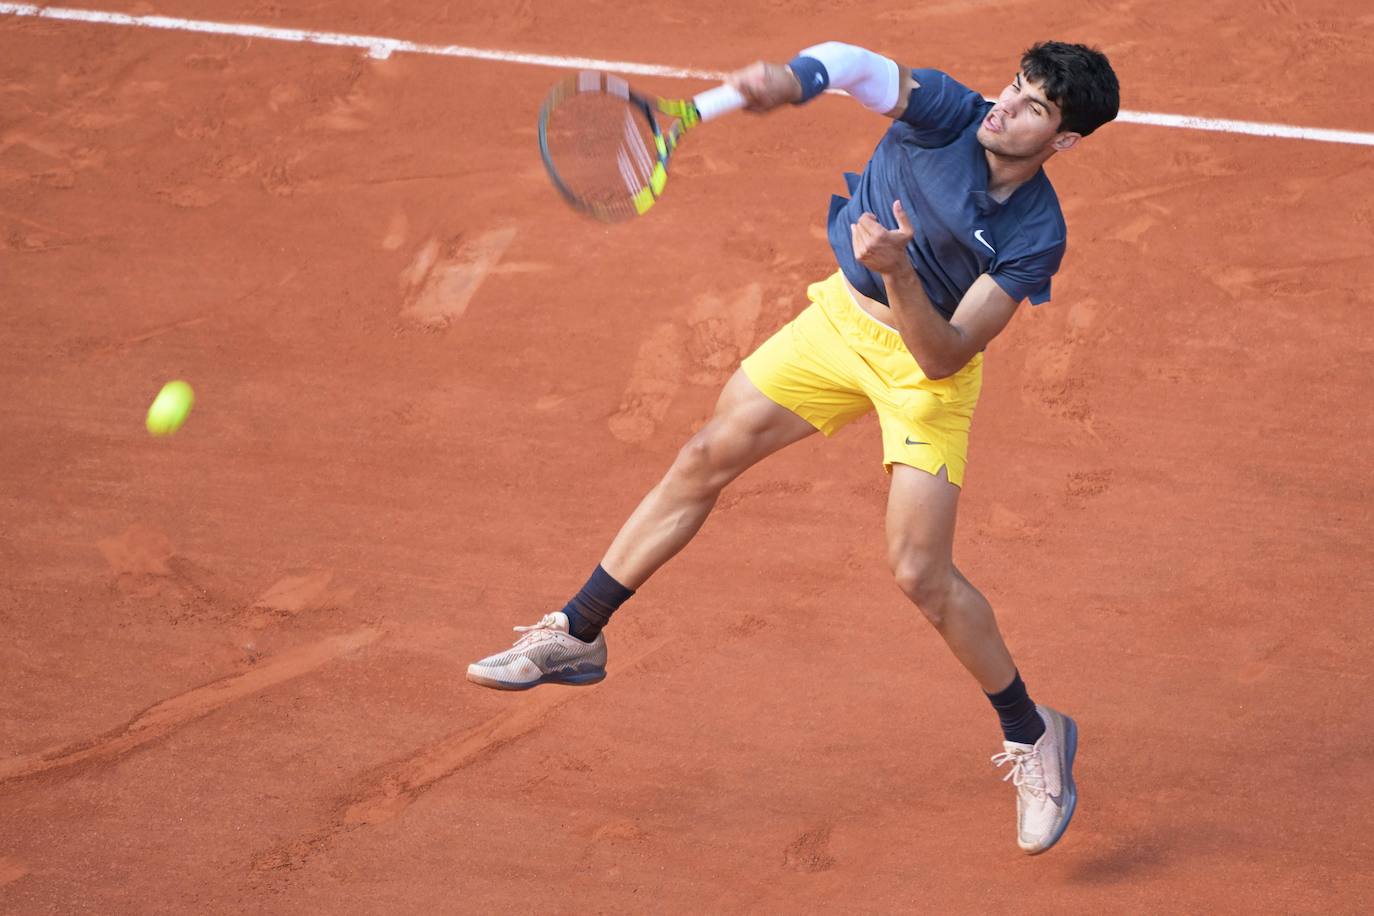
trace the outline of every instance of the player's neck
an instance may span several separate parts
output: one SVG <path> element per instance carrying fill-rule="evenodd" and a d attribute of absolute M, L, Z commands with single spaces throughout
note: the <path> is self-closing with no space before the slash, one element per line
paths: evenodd
<path fill-rule="evenodd" d="M 1053 154 L 1053 150 L 1029 158 L 1001 156 L 985 148 L 984 151 L 989 171 L 988 194 L 999 203 L 1005 203 L 1019 187 L 1038 173 L 1046 160 Z"/>

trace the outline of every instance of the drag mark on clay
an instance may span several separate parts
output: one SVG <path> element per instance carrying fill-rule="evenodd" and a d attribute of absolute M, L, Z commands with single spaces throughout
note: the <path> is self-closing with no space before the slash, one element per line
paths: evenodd
<path fill-rule="evenodd" d="M 0 887 L 10 884 L 24 877 L 30 872 L 24 865 L 12 859 L 0 858 Z"/>
<path fill-rule="evenodd" d="M 36 183 L 58 190 L 69 190 L 77 186 L 77 172 L 98 168 L 105 163 L 105 153 L 97 148 L 86 147 L 78 148 L 73 143 L 37 136 L 19 129 L 12 129 L 0 135 L 0 154 L 5 154 L 6 166 L 0 169 L 0 186 L 26 185 Z"/>
<path fill-rule="evenodd" d="M 654 434 L 681 386 L 685 363 L 683 352 L 684 345 L 682 329 L 677 324 L 663 323 L 653 330 L 640 346 L 618 409 L 607 421 L 611 433 L 622 442 L 637 444 L 649 440 Z"/>
<path fill-rule="evenodd" d="M 222 312 L 233 309 L 270 288 L 281 288 L 295 278 L 300 271 L 292 268 L 276 281 L 258 283 L 246 291 L 221 305 L 215 306 L 203 314 L 158 326 L 128 337 L 113 340 L 88 342 L 81 347 L 80 352 L 90 356 L 102 356 L 131 348 L 163 336 L 208 323 Z"/>
<path fill-rule="evenodd" d="M 385 232 L 381 242 L 382 249 L 388 251 L 396 251 L 404 244 L 409 232 L 409 220 L 405 212 L 399 209 L 394 211 L 387 224 Z"/>
<path fill-rule="evenodd" d="M 258 872 L 298 870 L 342 834 L 387 822 L 401 815 L 419 797 L 445 779 L 456 774 L 540 728 L 552 711 L 577 698 L 589 695 L 587 691 L 571 688 L 546 688 L 539 688 L 532 694 L 519 694 L 517 708 L 501 713 L 420 750 L 408 758 L 384 768 L 379 778 L 341 803 L 330 823 L 302 837 L 254 856 L 252 866 Z M 670 641 L 658 640 L 637 653 L 615 673 L 622 677 L 638 671 Z"/>
<path fill-rule="evenodd" d="M 763 297 L 761 284 L 751 283 L 728 302 L 719 297 L 708 294 L 698 296 L 687 316 L 690 333 L 688 352 L 691 365 L 687 378 L 690 383 L 706 386 L 717 386 L 726 381 L 753 346 L 756 326 L 762 310 Z"/>
<path fill-rule="evenodd" d="M 98 235 L 81 237 L 74 237 L 66 230 L 35 221 L 27 217 L 0 208 L 0 251 L 17 251 L 23 253 L 36 253 L 100 241 L 106 237 Z M 0 186 L 6 182 L 4 172 L 0 171 Z M 0 140 L 0 153 L 4 153 L 4 143 Z"/>
<path fill-rule="evenodd" d="M 363 628 L 350 633 L 333 637 L 288 651 L 259 663 L 249 671 L 212 682 L 154 705 L 119 727 L 98 736 L 36 753 L 0 761 L 0 784 L 82 764 L 113 759 L 164 737 L 172 732 L 229 704 L 310 672 L 331 661 L 370 645 L 384 634 L 380 628 Z"/>
<path fill-rule="evenodd" d="M 348 805 L 343 815 L 344 825 L 383 823 L 399 815 L 421 794 L 437 783 L 537 729 L 554 709 L 582 694 L 573 689 L 552 689 L 530 697 L 518 708 L 498 715 L 422 750 L 405 761 L 392 767 L 379 785 Z M 617 672 L 622 676 L 632 672 L 668 642 L 661 640 L 638 653 Z"/>
<path fill-rule="evenodd" d="M 632 444 L 644 443 L 653 436 L 684 383 L 706 386 L 716 386 L 726 381 L 753 345 L 755 330 L 762 308 L 762 286 L 754 282 L 729 300 L 709 293 L 698 296 L 686 313 L 684 322 L 661 323 L 640 346 L 618 409 L 608 420 L 609 429 L 618 440 Z"/>
<path fill-rule="evenodd" d="M 515 228 L 508 227 L 490 231 L 470 240 L 453 239 L 444 245 L 434 238 L 423 244 L 407 270 L 402 273 L 401 282 L 404 292 L 403 315 L 417 325 L 430 328 L 441 328 L 463 315 L 481 284 L 495 268 L 516 235 Z"/>
<path fill-rule="evenodd" d="M 205 315 L 164 325 L 134 336 L 124 339 L 119 345 L 126 347 L 136 345 L 166 334 L 187 328 L 194 327 L 209 321 L 211 316 Z"/>
<path fill-rule="evenodd" d="M 252 604 L 254 608 L 294 615 L 306 611 L 332 608 L 351 599 L 354 593 L 352 589 L 329 589 L 335 575 L 332 570 L 321 570 L 297 576 L 288 576 L 278 580 Z"/>
<path fill-rule="evenodd" d="M 234 602 L 235 586 L 221 576 L 175 551 L 167 535 L 157 528 L 136 522 L 117 536 L 99 540 L 96 545 L 108 563 L 116 588 L 124 595 L 144 601 L 160 599 L 163 609 L 177 618 L 213 614 L 219 605 Z"/>
<path fill-rule="evenodd" d="M 334 582 L 334 571 L 326 569 L 287 576 L 278 580 L 241 613 L 241 620 L 251 631 L 264 629 L 276 622 L 290 619 L 303 613 L 335 610 L 349 603 L 357 592 L 353 587 L 331 587 Z"/>
<path fill-rule="evenodd" d="M 977 530 L 979 536 L 987 536 L 997 539 L 1019 541 L 1034 541 L 1042 528 L 1037 524 L 1030 521 L 1002 503 L 993 503 L 985 521 Z"/>
<path fill-rule="evenodd" d="M 122 589 L 131 592 L 140 580 L 173 577 L 173 572 L 169 564 L 175 553 L 167 535 L 159 529 L 137 522 L 117 536 L 98 540 L 97 545 Z"/>
<path fill-rule="evenodd" d="M 343 822 L 347 825 L 363 824 L 374 825 L 389 821 L 401 813 L 421 794 L 437 782 L 482 759 L 539 727 L 550 712 L 572 699 L 576 695 L 571 691 L 540 693 L 520 708 L 494 717 L 474 727 L 447 738 L 394 767 L 372 791 L 352 804 L 344 811 Z"/>
<path fill-rule="evenodd" d="M 812 492 L 814 485 L 811 481 L 776 480 L 757 484 L 735 485 L 729 488 L 722 494 L 717 503 L 716 512 L 728 511 L 749 500 L 761 497 L 798 497 Z"/>
<path fill-rule="evenodd" d="M 157 528 L 141 523 L 135 523 L 117 536 L 99 540 L 96 545 L 106 560 L 120 592 L 137 599 L 167 598 L 175 601 L 180 613 L 198 614 L 210 611 L 216 603 L 226 598 L 230 586 L 218 576 L 189 559 L 176 553 L 166 534 Z"/>

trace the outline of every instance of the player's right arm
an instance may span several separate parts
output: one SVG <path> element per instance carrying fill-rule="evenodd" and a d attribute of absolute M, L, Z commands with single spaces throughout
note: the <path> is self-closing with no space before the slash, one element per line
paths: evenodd
<path fill-rule="evenodd" d="M 919 86 L 910 68 L 901 67 L 893 60 L 863 48 L 838 42 L 826 42 L 805 49 L 787 65 L 758 62 L 733 73 L 726 80 L 747 99 L 746 109 L 753 111 L 767 111 L 784 104 L 802 104 L 830 88 L 842 90 L 872 111 L 897 120 L 905 112 L 911 91 Z"/>

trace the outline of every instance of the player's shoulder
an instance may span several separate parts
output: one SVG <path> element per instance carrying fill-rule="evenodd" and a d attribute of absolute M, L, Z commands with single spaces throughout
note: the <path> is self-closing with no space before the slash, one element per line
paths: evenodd
<path fill-rule="evenodd" d="M 1010 230 L 1008 239 L 1025 252 L 1040 251 L 1064 247 L 1067 240 L 1067 225 L 1057 193 L 1043 169 L 1018 190 L 1002 213 L 1005 228 Z"/>
<path fill-rule="evenodd" d="M 961 83 L 945 72 L 933 69 L 913 68 L 910 72 L 915 84 L 908 98 L 905 109 L 892 125 L 891 133 L 903 141 L 916 146 L 930 148 L 947 146 L 972 127 L 976 127 L 991 104 L 978 93 Z"/>
<path fill-rule="evenodd" d="M 915 85 L 915 98 L 922 99 L 937 100 L 964 108 L 970 108 L 986 101 L 982 95 L 963 83 L 947 72 L 933 68 L 911 68 L 909 72 Z"/>
<path fill-rule="evenodd" d="M 1066 230 L 1066 222 L 1057 192 L 1047 174 L 1042 170 L 1027 183 L 1030 185 L 1025 207 L 1025 219 L 1038 225 L 1057 226 L 1061 237 Z"/>

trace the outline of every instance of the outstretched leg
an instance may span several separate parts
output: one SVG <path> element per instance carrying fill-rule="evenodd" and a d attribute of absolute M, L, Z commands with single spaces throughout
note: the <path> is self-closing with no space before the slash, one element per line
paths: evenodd
<path fill-rule="evenodd" d="M 759 460 L 816 432 L 815 426 L 763 395 L 741 370 L 737 370 L 723 389 L 711 420 L 688 440 L 663 478 L 643 499 L 614 538 L 600 566 L 627 589 L 637 589 L 694 537 L 712 510 L 723 488 Z"/>
<path fill-rule="evenodd" d="M 894 464 L 887 516 L 889 558 L 897 583 L 941 635 L 961 663 L 978 682 L 999 714 L 1004 736 L 1004 752 L 992 758 L 997 765 L 1013 764 L 1007 776 L 1018 789 L 1017 822 L 1018 845 L 1031 855 L 1047 850 L 1063 835 L 1077 803 L 1072 768 L 1077 746 L 1077 727 L 1073 720 L 1050 708 L 1033 704 L 1009 654 L 988 600 L 961 574 L 952 561 L 952 548 L 960 489 L 949 482 L 943 470 L 936 476 L 906 465 Z"/>
<path fill-rule="evenodd" d="M 606 646 L 600 631 L 620 604 L 690 541 L 703 524 L 725 486 L 762 458 L 817 431 L 814 426 L 762 394 L 741 370 L 724 387 L 711 420 L 686 443 L 662 480 L 650 491 L 622 527 L 603 560 L 585 585 L 561 611 L 549 613 L 535 626 L 516 628 L 524 634 L 513 648 L 470 665 L 466 676 L 473 682 L 498 689 L 521 690 L 544 683 L 591 684 L 605 678 Z"/>
<path fill-rule="evenodd" d="M 1014 679 L 1015 668 L 988 601 L 953 565 L 952 550 L 960 489 L 949 482 L 943 470 L 936 476 L 903 464 L 893 464 L 886 523 L 889 561 L 899 587 L 918 607 L 985 692 L 993 694 L 1005 689 Z"/>

